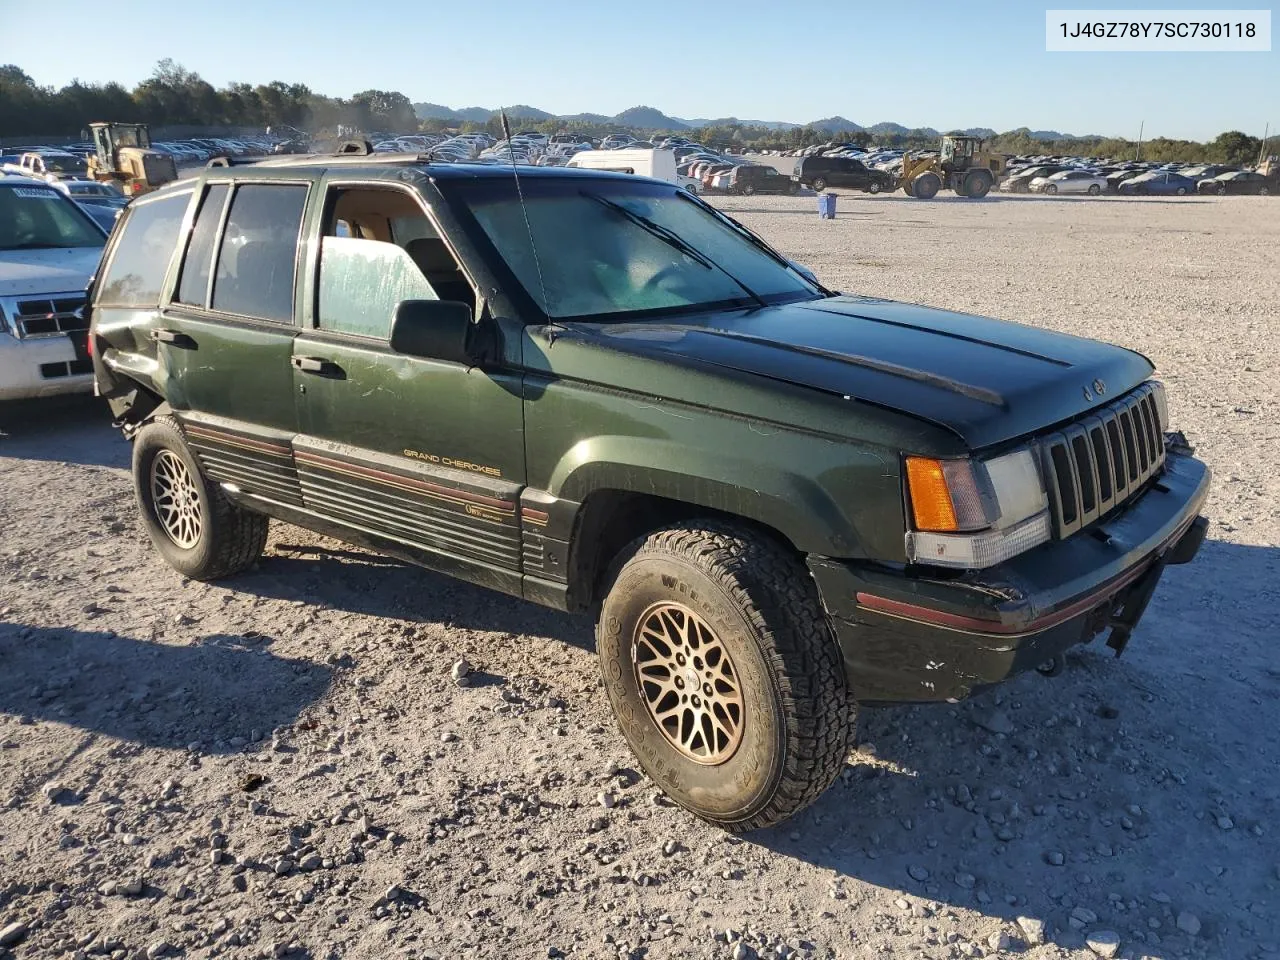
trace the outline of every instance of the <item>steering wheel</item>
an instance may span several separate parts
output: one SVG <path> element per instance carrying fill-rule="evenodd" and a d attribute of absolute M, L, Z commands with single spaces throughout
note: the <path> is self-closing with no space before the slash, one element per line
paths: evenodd
<path fill-rule="evenodd" d="M 649 278 L 642 286 L 641 291 L 646 292 L 658 287 L 668 276 L 678 274 L 682 269 L 680 264 L 672 263 L 662 268 Z"/>

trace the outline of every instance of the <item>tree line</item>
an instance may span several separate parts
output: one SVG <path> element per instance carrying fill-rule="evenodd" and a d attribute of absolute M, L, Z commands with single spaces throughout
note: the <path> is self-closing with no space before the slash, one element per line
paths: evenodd
<path fill-rule="evenodd" d="M 344 100 L 316 93 L 303 84 L 289 84 L 278 81 L 266 84 L 233 83 L 218 89 L 194 73 L 166 58 L 157 64 L 151 76 L 130 90 L 117 83 L 87 84 L 77 81 L 58 89 L 40 86 L 17 65 L 0 65 L 0 136 L 76 136 L 93 121 L 143 122 L 155 126 L 190 125 L 265 128 L 269 126 L 314 131 L 332 130 L 342 125 L 358 129 L 403 132 L 417 131 L 418 124 L 411 102 L 401 92 L 366 90 Z"/>
<path fill-rule="evenodd" d="M 129 90 L 117 83 L 87 84 L 75 81 L 59 89 L 40 86 L 17 65 L 0 66 L 0 136 L 76 136 L 91 122 L 101 120 L 143 122 L 156 126 L 178 125 L 297 129 L 321 136 L 333 135 L 339 126 L 372 133 L 486 133 L 502 137 L 501 122 L 495 117 L 484 123 L 417 119 L 411 101 L 399 91 L 365 90 L 345 99 L 321 95 L 305 85 L 277 81 L 267 84 L 231 83 L 219 89 L 170 59 L 160 60 L 150 77 Z M 864 130 L 837 131 L 809 126 L 781 130 L 737 123 L 724 123 L 692 130 L 659 131 L 632 129 L 614 123 L 511 117 L 513 129 L 597 137 L 620 132 L 641 136 L 680 132 L 713 148 L 741 150 L 791 150 L 830 141 L 913 150 L 937 149 L 938 139 L 934 132 L 921 130 L 874 135 Z M 1000 133 L 987 143 L 996 152 L 1021 155 L 1071 155 L 1143 160 L 1248 164 L 1258 159 L 1262 141 L 1239 131 L 1227 131 L 1208 143 L 1157 137 L 1143 143 L 1117 138 L 1036 139 L 1027 128 Z"/>

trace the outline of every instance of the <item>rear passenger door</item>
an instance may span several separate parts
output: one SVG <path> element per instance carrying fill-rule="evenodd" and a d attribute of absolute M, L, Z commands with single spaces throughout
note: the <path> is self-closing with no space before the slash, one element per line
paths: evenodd
<path fill-rule="evenodd" d="M 295 456 L 305 505 L 316 514 L 343 525 L 350 539 L 377 538 L 372 544 L 447 573 L 519 595 L 521 559 L 519 493 L 525 481 L 521 376 L 516 372 L 398 354 L 389 344 L 392 315 L 399 301 L 442 298 L 477 305 L 476 289 L 414 191 L 391 183 L 362 183 L 336 178 L 328 182 L 305 303 L 310 314 L 293 348 L 295 395 L 299 408 L 300 435 L 295 441 Z"/>
<path fill-rule="evenodd" d="M 301 226 L 309 194 L 309 183 L 274 180 L 266 182 L 209 182 L 202 194 L 172 291 L 154 332 L 160 358 L 170 373 L 169 398 L 207 475 L 250 496 L 296 506 L 302 502 L 291 446 L 298 425 L 291 363 L 292 343 L 298 331 L 295 315 L 296 266 Z"/>

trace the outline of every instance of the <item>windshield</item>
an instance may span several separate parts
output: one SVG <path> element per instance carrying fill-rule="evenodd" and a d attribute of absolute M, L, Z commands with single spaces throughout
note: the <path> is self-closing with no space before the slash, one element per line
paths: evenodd
<path fill-rule="evenodd" d="M 104 236 L 74 203 L 52 188 L 32 186 L 0 187 L 0 250 L 43 249 L 54 248 L 103 246 Z"/>
<path fill-rule="evenodd" d="M 488 178 L 448 184 L 456 189 L 457 204 L 469 212 L 532 300 L 550 317 L 561 319 L 773 303 L 818 297 L 818 289 L 751 241 L 748 237 L 680 190 L 662 184 L 605 179 L 528 177 L 521 180 L 525 201 L 523 212 L 513 180 Z M 530 232 L 536 243 L 536 259 L 530 245 Z"/>
<path fill-rule="evenodd" d="M 82 173 L 87 171 L 87 164 L 85 160 L 72 155 L 45 155 L 43 158 L 46 169 L 59 173 Z"/>

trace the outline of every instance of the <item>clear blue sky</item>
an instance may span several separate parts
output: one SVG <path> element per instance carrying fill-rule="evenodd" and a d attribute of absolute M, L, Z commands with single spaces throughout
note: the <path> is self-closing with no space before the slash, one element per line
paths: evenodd
<path fill-rule="evenodd" d="M 42 84 L 118 81 L 130 87 L 147 76 L 158 59 L 170 57 L 213 83 L 291 81 L 335 97 L 371 88 L 399 90 L 411 99 L 461 107 L 525 103 L 556 113 L 594 112 L 609 115 L 642 103 L 683 118 L 735 117 L 803 122 L 839 114 L 864 125 L 890 120 L 910 126 L 1053 129 L 1073 133 L 1136 136 L 1140 120 L 1150 135 L 1204 139 L 1233 128 L 1260 136 L 1265 123 L 1280 124 L 1280 53 L 1145 54 L 1045 53 L 1044 8 L 1071 4 L 973 0 L 949 3 L 843 0 L 701 2 L 693 0 L 620 3 L 616 0 L 363 0 L 291 0 L 200 2 L 185 0 L 134 0 L 122 7 L 72 0 L 49 4 L 0 0 L 0 63 L 15 62 Z"/>

